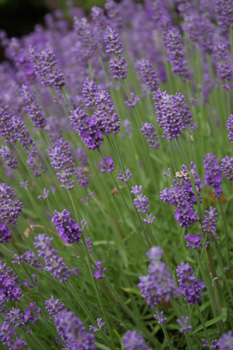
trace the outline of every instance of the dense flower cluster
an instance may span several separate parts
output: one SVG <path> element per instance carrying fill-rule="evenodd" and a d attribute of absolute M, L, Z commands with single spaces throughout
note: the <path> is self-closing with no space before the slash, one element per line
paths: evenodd
<path fill-rule="evenodd" d="M 158 142 L 158 136 L 156 131 L 155 133 L 155 128 L 152 124 L 147 122 L 148 123 L 142 123 L 142 126 L 141 131 L 145 138 L 146 138 L 146 142 L 149 143 L 150 147 L 154 149 L 156 149 L 160 146 L 160 142 Z"/>
<path fill-rule="evenodd" d="M 80 240 L 83 233 L 82 234 L 82 229 L 84 225 L 81 226 L 77 223 L 70 217 L 70 213 L 68 210 L 64 209 L 60 214 L 58 211 L 54 211 L 54 215 L 51 221 L 55 226 L 58 233 L 61 237 L 64 242 L 67 243 L 79 243 Z"/>
<path fill-rule="evenodd" d="M 176 173 L 177 180 L 172 181 L 173 185 L 172 185 L 170 190 L 167 188 L 160 192 L 160 198 L 165 204 L 169 204 L 176 207 L 175 212 L 175 217 L 181 227 L 189 227 L 193 223 L 199 220 L 198 216 L 194 208 L 196 201 L 191 182 L 190 177 L 193 176 L 197 191 L 200 196 L 202 186 L 200 178 L 196 172 L 196 167 L 193 163 L 190 164 L 191 174 L 190 174 L 187 169 L 183 164 L 182 171 Z"/>
<path fill-rule="evenodd" d="M 163 138 L 170 140 L 174 138 L 179 137 L 188 126 L 193 127 L 192 119 L 192 115 L 190 111 L 189 106 L 186 104 L 184 96 L 180 93 L 176 93 L 175 95 L 168 95 L 166 91 L 162 93 L 159 88 L 158 91 L 154 93 L 154 99 L 158 117 L 157 121 L 159 125 L 164 131 Z"/>
<path fill-rule="evenodd" d="M 78 350 L 97 350 L 94 339 L 94 335 L 87 332 L 81 320 L 75 316 L 76 315 L 72 312 L 63 311 L 56 314 L 54 320 L 57 330 L 62 339 L 66 343 L 67 349 Z"/>
<path fill-rule="evenodd" d="M 149 91 L 154 91 L 158 89 L 159 85 L 159 80 L 157 76 L 151 63 L 147 60 L 144 59 L 142 60 L 137 61 L 136 66 L 139 73 L 139 76 L 140 78 L 147 87 Z"/>
<path fill-rule="evenodd" d="M 142 296 L 147 301 L 148 305 L 152 308 L 161 303 L 162 299 L 167 302 L 173 297 L 178 297 L 178 291 L 175 282 L 172 278 L 168 270 L 166 265 L 160 260 L 162 256 L 163 252 L 159 247 L 154 247 L 146 254 L 151 261 L 149 268 L 149 275 L 139 277 L 140 282 L 138 286 Z"/>
<path fill-rule="evenodd" d="M 13 154 L 11 150 L 6 146 L 2 146 L 0 150 L 0 154 L 3 160 L 6 164 L 9 167 L 13 169 L 17 168 L 18 167 L 18 163 L 16 158 Z"/>
<path fill-rule="evenodd" d="M 18 200 L 14 199 L 16 196 L 12 188 L 4 183 L 0 182 L 0 219 L 1 221 L 6 223 L 7 224 L 13 224 L 17 222 L 18 217 L 20 214 L 22 210 L 22 203 Z"/>
<path fill-rule="evenodd" d="M 224 174 L 229 180 L 233 180 L 233 158 L 231 158 L 228 156 L 224 157 L 226 158 L 221 159 L 221 170 Z"/>
<path fill-rule="evenodd" d="M 66 281 L 69 277 L 70 275 L 70 271 L 65 263 L 64 264 L 63 258 L 58 255 L 58 251 L 52 248 L 52 245 L 50 244 L 53 239 L 49 237 L 44 234 L 39 234 L 39 235 L 35 237 L 35 241 L 34 245 L 38 252 L 39 257 L 44 259 L 45 263 L 45 270 L 49 272 L 50 272 L 52 277 L 60 280 L 60 282 Z"/>
<path fill-rule="evenodd" d="M 208 154 L 204 156 L 204 172 L 205 170 L 204 179 L 205 185 L 207 185 L 213 188 L 214 188 L 214 194 L 217 198 L 218 197 L 222 195 L 222 188 L 220 187 L 222 183 L 222 175 L 221 168 L 216 157 L 213 153 L 208 153 Z"/>
<path fill-rule="evenodd" d="M 216 240 L 218 240 L 218 238 L 215 232 L 216 232 L 217 218 L 217 213 L 216 208 L 210 207 L 210 209 L 205 211 L 205 215 L 206 214 L 202 223 L 202 226 L 203 232 L 208 233 L 212 233 Z"/>
<path fill-rule="evenodd" d="M 134 331 L 127 331 L 125 335 L 122 338 L 123 343 L 125 348 L 125 350 L 138 350 L 136 349 L 145 350 L 151 350 L 151 349 L 145 342 L 143 338 L 138 332 Z"/>
<path fill-rule="evenodd" d="M 6 307 L 6 303 L 12 301 L 21 299 L 22 295 L 20 288 L 20 281 L 18 277 L 13 271 L 11 268 L 7 267 L 7 265 L 0 260 L 0 296 L 1 294 L 0 303 L 0 310 Z"/>
<path fill-rule="evenodd" d="M 74 160 L 69 147 L 68 141 L 64 141 L 65 140 L 63 138 L 56 140 L 52 147 L 47 150 L 48 154 L 49 154 L 51 166 L 55 169 L 60 171 L 56 174 L 58 178 L 62 183 L 61 188 L 65 188 L 69 190 L 73 188 L 74 183 L 71 179 L 73 175 L 74 169 Z"/>
<path fill-rule="evenodd" d="M 10 241 L 8 240 L 10 240 L 12 236 L 11 234 L 11 230 L 8 229 L 7 225 L 0 221 L 0 243 L 6 243 Z"/>
<path fill-rule="evenodd" d="M 199 303 L 202 301 L 202 297 L 201 290 L 205 288 L 204 284 L 200 281 L 197 280 L 193 272 L 193 270 L 191 266 L 187 263 L 187 265 L 183 261 L 177 268 L 177 273 L 179 285 L 179 289 L 180 293 L 184 295 L 185 299 L 188 303 L 195 304 Z"/>

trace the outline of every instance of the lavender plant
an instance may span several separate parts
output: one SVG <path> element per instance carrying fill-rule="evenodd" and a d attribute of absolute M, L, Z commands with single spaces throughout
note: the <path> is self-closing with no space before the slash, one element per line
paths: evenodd
<path fill-rule="evenodd" d="M 209 0 L 147 0 L 139 3 L 132 0 L 107 0 L 103 9 L 93 5 L 90 18 L 69 2 L 65 14 L 59 10 L 45 16 L 44 24 L 36 26 L 33 32 L 22 38 L 8 38 L 7 33 L 0 31 L 0 43 L 5 51 L 5 59 L 0 65 L 0 296 L 0 348 L 12 350 L 83 350 L 147 350 L 151 349 L 188 350 L 214 349 L 233 350 L 233 269 L 232 238 L 233 121 L 233 0 Z"/>

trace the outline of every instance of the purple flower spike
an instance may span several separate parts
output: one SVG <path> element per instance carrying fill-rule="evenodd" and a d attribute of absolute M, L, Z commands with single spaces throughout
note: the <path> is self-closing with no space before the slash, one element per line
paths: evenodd
<path fill-rule="evenodd" d="M 177 319 L 177 322 L 180 327 L 181 327 L 180 332 L 181 333 L 191 330 L 192 330 L 192 326 L 187 324 L 189 324 L 189 317 L 182 316 L 182 317 L 181 321 L 180 319 Z"/>
<path fill-rule="evenodd" d="M 125 182 L 125 183 L 129 181 L 128 180 L 132 177 L 132 174 L 131 174 L 129 169 L 126 169 L 125 171 L 125 175 L 122 174 L 121 169 L 120 171 L 117 179 L 120 181 Z"/>
<path fill-rule="evenodd" d="M 221 29 L 223 33 L 227 33 L 227 32 L 232 24 L 233 22 L 233 4 L 232 0 L 215 0 L 215 10 L 218 17 L 218 22 Z"/>
<path fill-rule="evenodd" d="M 205 211 L 205 215 L 206 214 L 204 219 L 202 225 L 203 232 L 208 233 L 212 233 L 217 241 L 218 239 L 218 238 L 215 232 L 216 232 L 217 219 L 217 215 L 216 208 L 210 207 L 209 211 L 207 210 Z"/>
<path fill-rule="evenodd" d="M 7 227 L 7 225 L 0 221 L 0 243 L 8 243 L 12 236 L 11 233 L 11 229 L 10 231 Z"/>
<path fill-rule="evenodd" d="M 157 305 L 161 303 L 163 298 L 168 303 L 172 297 L 178 297 L 178 291 L 175 282 L 172 278 L 165 264 L 160 261 L 163 251 L 158 247 L 154 247 L 146 254 L 151 260 L 149 267 L 149 275 L 145 276 L 140 276 L 139 278 L 140 282 L 138 286 L 142 296 L 147 302 L 150 307 L 153 308 Z"/>
<path fill-rule="evenodd" d="M 218 349 L 221 350 L 233 350 L 233 333 L 232 331 L 228 331 L 230 332 L 223 334 L 221 338 L 219 340 L 217 344 L 218 345 Z"/>
<path fill-rule="evenodd" d="M 229 132 L 228 139 L 229 137 L 229 139 L 232 143 L 233 145 L 233 115 L 231 114 L 227 121 L 226 127 Z"/>
<path fill-rule="evenodd" d="M 70 213 L 68 210 L 64 209 L 62 212 L 54 211 L 54 215 L 51 221 L 55 226 L 58 233 L 64 242 L 70 244 L 74 243 L 78 244 L 83 234 L 82 231 L 82 227 L 77 223 L 70 217 Z"/>
<path fill-rule="evenodd" d="M 132 92 L 131 93 L 131 99 L 127 99 L 129 100 L 125 101 L 125 104 L 129 107 L 134 107 L 139 101 L 141 99 Z"/>
<path fill-rule="evenodd" d="M 119 54 L 123 52 L 123 48 L 122 44 L 119 40 L 119 36 L 117 32 L 108 26 L 105 33 L 104 37 L 104 41 L 106 45 L 106 53 Z"/>
<path fill-rule="evenodd" d="M 94 274 L 93 274 L 95 279 L 105 278 L 105 274 L 104 273 L 106 272 L 106 268 L 103 268 L 102 265 L 103 262 L 102 261 L 98 261 L 94 264 L 99 268 L 95 270 L 94 269 Z"/>
<path fill-rule="evenodd" d="M 11 268 L 10 268 L 0 260 L 0 311 L 3 307 L 7 306 L 5 304 L 11 301 L 20 300 L 22 296 L 20 289 L 20 281 L 18 277 L 13 271 Z"/>
<path fill-rule="evenodd" d="M 155 104 L 157 111 L 158 116 L 157 121 L 159 125 L 164 131 L 163 138 L 170 140 L 181 135 L 183 131 L 187 129 L 188 125 L 191 127 L 193 126 L 192 117 L 189 107 L 186 103 L 184 97 L 181 93 L 177 93 L 174 95 L 168 95 L 166 91 L 162 93 L 159 88 L 158 91 L 154 93 L 154 98 Z"/>
<path fill-rule="evenodd" d="M 101 167 L 101 172 L 105 173 L 110 172 L 112 172 L 113 171 L 115 167 L 112 157 L 109 158 L 105 157 L 104 160 L 99 163 L 98 166 Z"/>
<path fill-rule="evenodd" d="M 63 303 L 62 305 L 62 303 L 59 299 L 55 299 L 52 295 L 50 299 L 45 301 L 45 305 L 46 305 L 45 309 L 46 309 L 50 316 L 55 317 L 58 313 L 67 311 L 67 309 Z"/>
<path fill-rule="evenodd" d="M 187 263 L 186 265 L 183 261 L 180 266 L 177 267 L 177 273 L 179 285 L 179 292 L 185 296 L 185 301 L 192 304 L 197 304 L 201 302 L 202 298 L 201 290 L 205 288 L 204 284 L 200 281 L 197 280 L 193 272 L 193 271 L 192 267 Z"/>
<path fill-rule="evenodd" d="M 73 312 L 62 311 L 62 312 L 57 313 L 54 319 L 55 324 L 58 332 L 66 346 L 67 349 L 92 350 L 97 350 L 94 340 L 94 335 L 87 332 L 81 320 L 75 316 Z"/>
<path fill-rule="evenodd" d="M 184 239 L 187 240 L 186 246 L 193 249 L 198 249 L 201 245 L 202 247 L 201 240 L 200 234 L 195 235 L 191 235 L 188 233 L 185 237 L 184 235 Z"/>
<path fill-rule="evenodd" d="M 142 126 L 141 131 L 145 138 L 146 138 L 146 142 L 149 143 L 150 147 L 154 149 L 156 149 L 160 146 L 160 142 L 158 142 L 158 136 L 156 131 L 155 133 L 155 128 L 152 124 L 147 122 L 148 123 L 142 123 Z"/>
<path fill-rule="evenodd" d="M 16 158 L 11 151 L 7 146 L 2 146 L 0 150 L 0 154 L 3 160 L 9 168 L 14 169 L 18 167 L 18 163 Z"/>
<path fill-rule="evenodd" d="M 137 69 L 139 73 L 140 80 L 142 80 L 144 84 L 146 84 L 147 87 L 149 91 L 154 91 L 158 89 L 159 85 L 159 80 L 156 74 L 152 65 L 149 60 L 142 59 L 142 60 L 137 61 L 136 66 Z"/>
<path fill-rule="evenodd" d="M 150 207 L 148 197 L 139 192 L 141 192 L 142 186 L 134 186 L 136 187 L 132 187 L 132 189 L 131 194 L 135 194 L 138 196 L 134 199 L 133 200 L 134 204 L 138 212 L 138 213 L 142 213 L 146 214 L 148 211 Z"/>
<path fill-rule="evenodd" d="M 140 334 L 135 331 L 127 331 L 127 332 L 122 338 L 123 343 L 125 348 L 125 350 L 138 350 L 136 349 L 145 350 L 151 350 L 151 349 L 145 342 L 143 338 Z"/>
<path fill-rule="evenodd" d="M 228 156 L 224 157 L 226 158 L 221 159 L 221 170 L 224 174 L 229 180 L 233 180 L 233 158 L 231 158 Z"/>
<path fill-rule="evenodd" d="M 173 69 L 172 70 L 174 74 L 179 75 L 181 76 L 183 81 L 189 80 L 191 78 L 191 74 L 189 69 L 187 66 L 187 61 L 185 58 L 185 54 L 182 40 L 182 36 L 177 28 L 173 27 L 173 28 L 169 29 L 165 35 L 164 39 L 166 50 L 167 48 L 167 56 L 168 62 L 169 62 L 173 65 Z"/>
<path fill-rule="evenodd" d="M 204 169 L 205 173 L 204 177 L 205 181 L 204 181 L 206 186 L 207 185 L 213 188 L 214 188 L 214 196 L 219 198 L 222 194 L 222 189 L 220 186 L 222 183 L 222 174 L 220 166 L 216 157 L 213 153 L 208 153 L 208 154 L 204 156 Z"/>
<path fill-rule="evenodd" d="M 167 317 L 164 317 L 164 313 L 162 310 L 161 312 L 157 312 L 154 314 L 154 318 L 158 321 L 159 324 L 161 324 L 167 321 Z"/>

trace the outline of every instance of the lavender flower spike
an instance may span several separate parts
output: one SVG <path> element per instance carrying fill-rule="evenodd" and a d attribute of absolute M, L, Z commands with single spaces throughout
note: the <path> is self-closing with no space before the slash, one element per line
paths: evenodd
<path fill-rule="evenodd" d="M 187 263 L 187 265 L 183 261 L 180 266 L 177 267 L 177 273 L 179 285 L 179 290 L 182 295 L 183 293 L 185 297 L 185 301 L 189 303 L 194 304 L 200 303 L 202 299 L 201 290 L 205 288 L 204 284 L 200 281 L 197 280 L 193 272 L 193 270 L 191 266 Z"/>
<path fill-rule="evenodd" d="M 222 189 L 220 186 L 222 183 L 222 174 L 221 169 L 216 157 L 213 153 L 208 153 L 208 154 L 204 156 L 204 169 L 205 173 L 204 177 L 205 181 L 205 185 L 207 185 L 213 188 L 214 188 L 214 196 L 216 197 L 220 197 L 222 193 Z"/>
<path fill-rule="evenodd" d="M 145 342 L 143 338 L 140 334 L 135 331 L 127 331 L 127 332 L 122 338 L 125 350 L 138 350 L 136 349 L 145 350 L 151 350 L 151 349 Z"/>
<path fill-rule="evenodd" d="M 218 349 L 221 350 L 233 350 L 233 332 L 231 331 L 228 332 L 222 335 L 218 342 Z"/>
<path fill-rule="evenodd" d="M 146 142 L 149 143 L 150 147 L 154 149 L 156 149 L 160 146 L 160 142 L 158 142 L 158 136 L 156 131 L 155 133 L 155 128 L 152 124 L 147 122 L 148 123 L 142 123 L 142 126 L 141 131 L 145 138 L 146 138 Z"/>
<path fill-rule="evenodd" d="M 228 156 L 224 157 L 226 158 L 221 159 L 221 170 L 224 174 L 229 180 L 233 180 L 233 158 L 231 158 Z"/>

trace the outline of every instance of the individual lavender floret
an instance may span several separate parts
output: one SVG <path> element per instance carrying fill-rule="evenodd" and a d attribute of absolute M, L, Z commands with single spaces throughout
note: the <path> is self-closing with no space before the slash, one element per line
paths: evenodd
<path fill-rule="evenodd" d="M 214 340 L 210 342 L 212 343 L 210 345 L 209 342 L 203 338 L 201 339 L 203 343 L 203 348 L 208 348 L 213 349 L 217 348 L 217 344 L 218 340 Z"/>
<path fill-rule="evenodd" d="M 8 243 L 12 236 L 11 233 L 12 231 L 8 229 L 7 225 L 0 221 L 0 243 Z"/>
<path fill-rule="evenodd" d="M 224 157 L 226 158 L 221 159 L 221 170 L 224 174 L 229 180 L 233 180 L 233 158 L 231 158 L 228 156 Z"/>
<path fill-rule="evenodd" d="M 89 326 L 89 330 L 95 333 L 99 331 L 99 330 L 105 326 L 105 322 L 102 321 L 102 318 L 97 318 L 97 322 L 98 328 L 97 328 L 92 325 Z"/>
<path fill-rule="evenodd" d="M 217 208 L 210 207 L 209 211 L 207 210 L 205 210 L 205 214 L 206 214 L 204 219 L 202 225 L 203 232 L 208 233 L 212 233 L 217 241 L 218 239 L 218 238 L 216 234 L 217 216 L 218 215 L 216 209 Z"/>
<path fill-rule="evenodd" d="M 58 178 L 62 183 L 61 188 L 65 188 L 70 189 L 73 187 L 74 182 L 70 181 L 73 175 L 74 168 L 75 164 L 74 165 L 74 160 L 71 153 L 68 142 L 61 138 L 56 141 L 53 145 L 53 147 L 49 148 L 47 151 L 49 155 L 50 159 L 51 166 L 55 169 L 59 170 L 60 171 L 56 174 Z"/>
<path fill-rule="evenodd" d="M 201 246 L 202 246 L 201 242 L 201 238 L 200 234 L 195 235 L 191 235 L 188 233 L 185 237 L 184 235 L 184 239 L 187 240 L 186 246 L 193 249 L 197 249 Z"/>
<path fill-rule="evenodd" d="M 201 290 L 205 288 L 204 284 L 200 281 L 197 280 L 193 272 L 193 271 L 192 267 L 187 263 L 186 265 L 183 261 L 177 268 L 176 270 L 178 278 L 179 285 L 179 289 L 180 293 L 184 295 L 186 303 L 187 302 L 193 304 L 197 304 L 201 302 L 202 301 L 202 297 Z"/>
<path fill-rule="evenodd" d="M 229 139 L 232 143 L 233 145 L 233 114 L 230 114 L 230 116 L 227 121 L 226 127 L 229 132 L 228 137 Z"/>
<path fill-rule="evenodd" d="M 20 300 L 22 296 L 20 289 L 20 281 L 18 277 L 13 271 L 11 268 L 10 268 L 0 260 L 0 308 L 5 305 L 5 303 L 16 300 Z"/>
<path fill-rule="evenodd" d="M 50 244 L 53 239 L 49 237 L 46 236 L 46 234 L 39 234 L 39 235 L 35 237 L 35 241 L 34 245 L 38 252 L 39 257 L 40 257 L 44 258 L 45 262 L 45 270 L 51 272 L 51 276 L 55 278 L 60 280 L 60 282 L 64 282 L 68 279 L 70 275 L 70 271 L 67 266 L 64 262 L 62 257 L 58 256 L 58 251 L 52 248 L 51 244 Z"/>
<path fill-rule="evenodd" d="M 115 167 L 112 157 L 108 158 L 109 157 L 105 157 L 101 162 L 99 162 L 98 166 L 101 167 L 101 172 L 105 173 L 110 172 L 112 172 L 113 171 Z"/>
<path fill-rule="evenodd" d="M 217 344 L 218 345 L 218 349 L 221 350 L 233 350 L 233 332 L 231 331 L 230 331 L 226 333 L 221 336 Z"/>
<path fill-rule="evenodd" d="M 181 315 L 182 319 L 177 319 L 177 321 L 178 325 L 182 328 L 178 331 L 180 331 L 180 333 L 186 332 L 187 331 L 192 330 L 192 326 L 190 325 L 189 324 L 189 317 L 182 316 Z"/>
<path fill-rule="evenodd" d="M 231 0 L 215 0 L 214 5 L 215 3 L 215 11 L 218 17 L 218 23 L 223 33 L 227 33 L 233 23 L 233 1 Z"/>
<path fill-rule="evenodd" d="M 168 30 L 164 37 L 164 40 L 165 46 L 167 50 L 167 56 L 168 62 L 172 64 L 173 65 L 173 69 L 172 70 L 174 74 L 179 75 L 181 76 L 183 81 L 189 80 L 191 78 L 191 74 L 189 69 L 187 66 L 187 61 L 185 58 L 185 54 L 182 39 L 182 37 L 179 30 L 175 27 L 172 28 Z"/>
<path fill-rule="evenodd" d="M 80 240 L 83 233 L 82 232 L 82 227 L 77 223 L 70 217 L 70 213 L 68 210 L 64 209 L 61 213 L 55 210 L 54 215 L 51 221 L 55 226 L 58 233 L 64 242 L 70 244 L 74 243 L 78 244 Z"/>
<path fill-rule="evenodd" d="M 36 99 L 36 95 L 31 91 L 30 90 L 28 86 L 24 85 L 22 85 L 20 92 L 23 102 L 25 105 L 28 114 L 33 123 L 34 127 L 40 128 L 44 128 L 46 124 L 46 120 L 44 116 L 44 112 L 43 111 L 39 105 Z"/>
<path fill-rule="evenodd" d="M 156 149 L 160 146 L 160 142 L 158 142 L 158 135 L 156 131 L 155 133 L 155 128 L 151 123 L 145 122 L 147 123 L 142 123 L 142 126 L 141 131 L 145 138 L 146 138 L 146 142 L 149 143 L 150 147 L 154 149 Z"/>
<path fill-rule="evenodd" d="M 103 262 L 102 261 L 98 261 L 94 264 L 99 268 L 95 270 L 94 271 L 93 275 L 95 279 L 105 278 L 105 274 L 104 274 L 106 270 L 106 268 L 103 268 L 102 265 Z"/>
<path fill-rule="evenodd" d="M 157 121 L 159 125 L 164 131 L 163 138 L 170 140 L 176 137 L 178 137 L 188 128 L 186 127 L 192 123 L 192 115 L 190 111 L 189 106 L 186 104 L 184 96 L 180 93 L 176 93 L 175 95 L 168 95 L 166 91 L 162 93 L 159 88 L 158 91 L 154 93 L 154 98 L 155 104 L 157 111 L 158 116 Z"/>
<path fill-rule="evenodd" d="M 132 176 L 132 175 L 129 169 L 127 169 L 126 168 L 125 173 L 124 175 L 120 169 L 119 174 L 117 180 L 118 178 L 118 180 L 126 183 Z"/>
<path fill-rule="evenodd" d="M 3 160 L 6 164 L 9 167 L 13 169 L 17 168 L 18 167 L 18 163 L 16 158 L 11 151 L 7 146 L 2 146 L 0 150 L 0 154 Z"/>
<path fill-rule="evenodd" d="M 155 218 L 156 217 L 152 214 L 148 214 L 146 218 L 143 218 L 143 222 L 147 224 L 152 224 L 154 222 Z"/>
<path fill-rule="evenodd" d="M 36 75 L 40 77 L 41 79 L 41 84 L 46 87 L 50 86 L 51 87 L 59 89 L 63 86 L 65 85 L 63 73 L 58 69 L 54 67 L 57 65 L 57 61 L 53 51 L 50 49 L 46 49 L 39 52 L 34 48 L 29 48 L 30 54 L 30 59 L 33 64 Z"/>
<path fill-rule="evenodd" d="M 16 195 L 15 194 L 12 188 L 1 182 L 0 183 L 0 221 L 4 222 L 4 220 L 6 224 L 13 224 L 17 222 L 18 217 L 20 214 L 22 210 L 22 203 L 19 201 L 14 199 Z"/>
<path fill-rule="evenodd" d="M 81 320 L 75 316 L 74 312 L 68 312 L 62 311 L 55 316 L 54 321 L 58 333 L 67 347 L 67 349 L 78 350 L 97 350 L 94 340 L 94 335 L 87 332 Z"/>
<path fill-rule="evenodd" d="M 159 80 L 156 74 L 152 65 L 149 60 L 143 59 L 138 61 L 137 60 L 136 66 L 138 70 L 140 77 L 146 85 L 149 91 L 154 91 L 158 89 L 159 85 Z"/>
<path fill-rule="evenodd" d="M 125 100 L 125 104 L 129 107 L 133 107 L 139 102 L 140 98 L 133 93 L 135 92 L 131 92 L 130 95 L 131 95 L 131 99 L 129 98 L 126 102 Z"/>
<path fill-rule="evenodd" d="M 45 309 L 46 309 L 50 316 L 55 317 L 58 313 L 63 312 L 67 312 L 67 308 L 65 306 L 59 299 L 55 299 L 54 296 L 51 296 L 51 298 L 45 301 L 45 305 L 46 305 Z"/>
<path fill-rule="evenodd" d="M 45 199 L 43 200 L 47 199 L 48 195 L 49 195 L 50 191 L 45 188 L 43 190 L 44 196 L 40 195 L 36 198 L 41 199 Z"/>
<path fill-rule="evenodd" d="M 108 26 L 104 35 L 104 41 L 106 45 L 106 53 L 116 54 L 116 55 L 121 53 L 122 51 L 123 53 L 123 47 L 121 41 L 119 41 L 119 34 L 114 30 L 110 27 Z"/>
<path fill-rule="evenodd" d="M 157 312 L 154 314 L 154 318 L 158 321 L 159 324 L 161 324 L 167 321 L 167 317 L 164 317 L 164 313 L 162 310 L 161 312 Z"/>
<path fill-rule="evenodd" d="M 153 308 L 162 302 L 162 298 L 166 302 L 170 301 L 171 297 L 178 297 L 178 291 L 175 282 L 172 278 L 165 264 L 159 260 L 162 258 L 163 251 L 158 247 L 152 247 L 146 255 L 151 259 L 151 263 L 149 266 L 149 275 L 145 276 L 140 276 L 139 278 L 140 282 L 138 286 L 142 296 L 147 302 L 150 307 Z"/>
<path fill-rule="evenodd" d="M 204 177 L 204 181 L 205 185 L 207 185 L 213 188 L 214 188 L 214 196 L 219 198 L 222 194 L 222 189 L 220 186 L 222 183 L 222 175 L 221 168 L 216 157 L 213 153 L 208 153 L 208 154 L 204 156 L 204 170 L 205 172 Z"/>
<path fill-rule="evenodd" d="M 124 345 L 125 350 L 138 350 L 136 349 L 145 350 L 151 350 L 151 349 L 145 342 L 143 338 L 140 334 L 135 331 L 127 331 L 127 333 L 122 337 L 122 341 Z"/>

